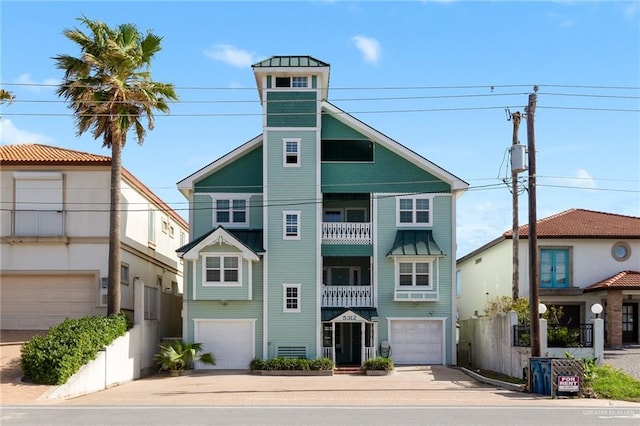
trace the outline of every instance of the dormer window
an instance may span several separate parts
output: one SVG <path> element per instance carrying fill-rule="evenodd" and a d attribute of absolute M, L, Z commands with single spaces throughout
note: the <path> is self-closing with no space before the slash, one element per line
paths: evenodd
<path fill-rule="evenodd" d="M 295 76 L 293 77 L 276 77 L 275 79 L 276 87 L 279 88 L 293 87 L 294 88 L 308 88 L 308 77 L 304 76 Z"/>

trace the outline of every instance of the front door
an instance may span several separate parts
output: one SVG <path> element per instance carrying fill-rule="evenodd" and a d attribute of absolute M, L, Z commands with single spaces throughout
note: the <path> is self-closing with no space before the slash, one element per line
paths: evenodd
<path fill-rule="evenodd" d="M 622 343 L 638 343 L 638 303 L 623 303 L 622 308 Z"/>
<path fill-rule="evenodd" d="M 361 323 L 335 323 L 336 343 L 335 347 L 336 353 L 336 365 L 361 365 L 361 347 L 362 343 L 361 336 Z"/>

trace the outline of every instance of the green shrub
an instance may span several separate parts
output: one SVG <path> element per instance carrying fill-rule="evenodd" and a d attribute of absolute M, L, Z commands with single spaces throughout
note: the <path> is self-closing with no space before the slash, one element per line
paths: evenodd
<path fill-rule="evenodd" d="M 263 360 L 256 358 L 253 359 L 250 364 L 250 368 L 252 371 L 259 370 L 280 371 L 285 370 L 297 370 L 301 371 L 318 370 L 333 370 L 333 360 L 326 358 L 321 358 L 314 360 L 308 360 L 304 358 L 292 358 L 276 357 L 268 360 Z"/>
<path fill-rule="evenodd" d="M 50 328 L 46 336 L 35 336 L 21 347 L 21 364 L 24 375 L 33 382 L 39 384 L 59 385 L 64 383 L 85 364 L 89 361 L 94 359 L 100 350 L 127 331 L 127 320 L 124 313 L 107 317 L 85 317 L 78 319 L 68 319 L 57 326 Z"/>
<path fill-rule="evenodd" d="M 382 357 L 378 357 L 376 358 L 371 358 L 365 361 L 363 367 L 366 370 L 384 370 L 389 371 L 393 370 L 394 366 L 392 358 Z"/>
<path fill-rule="evenodd" d="M 333 361 L 329 358 L 318 358 L 320 359 L 313 360 L 310 364 L 311 370 L 333 370 L 334 366 L 334 365 Z"/>

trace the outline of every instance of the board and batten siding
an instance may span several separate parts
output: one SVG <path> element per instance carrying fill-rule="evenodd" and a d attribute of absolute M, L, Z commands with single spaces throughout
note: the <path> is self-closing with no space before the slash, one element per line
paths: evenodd
<path fill-rule="evenodd" d="M 451 332 L 452 310 L 452 262 L 455 256 L 452 250 L 451 196 L 447 194 L 436 194 L 433 199 L 432 215 L 433 219 L 432 229 L 434 238 L 439 247 L 445 252 L 446 256 L 437 258 L 433 263 L 434 271 L 434 279 L 438 280 L 439 302 L 419 302 L 415 303 L 394 301 L 395 279 L 395 269 L 393 259 L 385 256 L 392 246 L 396 232 L 396 198 L 378 195 L 377 206 L 377 269 L 379 328 L 379 340 L 387 340 L 389 336 L 386 318 L 447 318 L 445 326 L 447 355 L 446 364 L 452 364 L 452 355 L 450 349 L 453 336 Z"/>
<path fill-rule="evenodd" d="M 305 346 L 307 358 L 315 358 L 319 326 L 316 321 L 319 315 L 317 299 L 318 273 L 316 265 L 318 253 L 317 232 L 317 205 L 314 201 L 317 197 L 316 188 L 317 140 L 315 131 L 279 131 L 266 131 L 268 179 L 267 196 L 268 222 L 265 227 L 269 230 L 267 234 L 268 276 L 268 320 L 269 336 L 268 357 L 274 357 L 279 346 Z M 301 140 L 300 145 L 301 162 L 299 167 L 283 167 L 283 142 L 284 138 L 297 138 Z M 283 211 L 300 211 L 300 240 L 283 240 Z M 283 312 L 283 284 L 300 284 L 301 300 L 300 312 Z"/>

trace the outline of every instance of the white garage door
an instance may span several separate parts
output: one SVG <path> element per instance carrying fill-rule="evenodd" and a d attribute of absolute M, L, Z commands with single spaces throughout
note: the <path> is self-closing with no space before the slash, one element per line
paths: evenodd
<path fill-rule="evenodd" d="M 390 340 L 392 352 L 392 357 L 395 364 L 443 364 L 443 322 L 438 320 L 390 320 Z"/>
<path fill-rule="evenodd" d="M 198 368 L 207 369 L 248 369 L 251 361 L 255 356 L 254 331 L 255 320 L 217 320 L 195 319 L 194 340 L 203 344 L 204 352 L 209 352 L 213 353 L 216 359 L 216 365 L 212 366 L 204 364 L 199 365 Z"/>
<path fill-rule="evenodd" d="M 57 325 L 67 318 L 78 318 L 94 314 L 94 309 L 96 302 L 96 288 L 95 277 L 88 275 L 43 276 L 1 275 L 0 280 L 0 328 L 10 330 L 46 330 L 53 326 Z"/>

